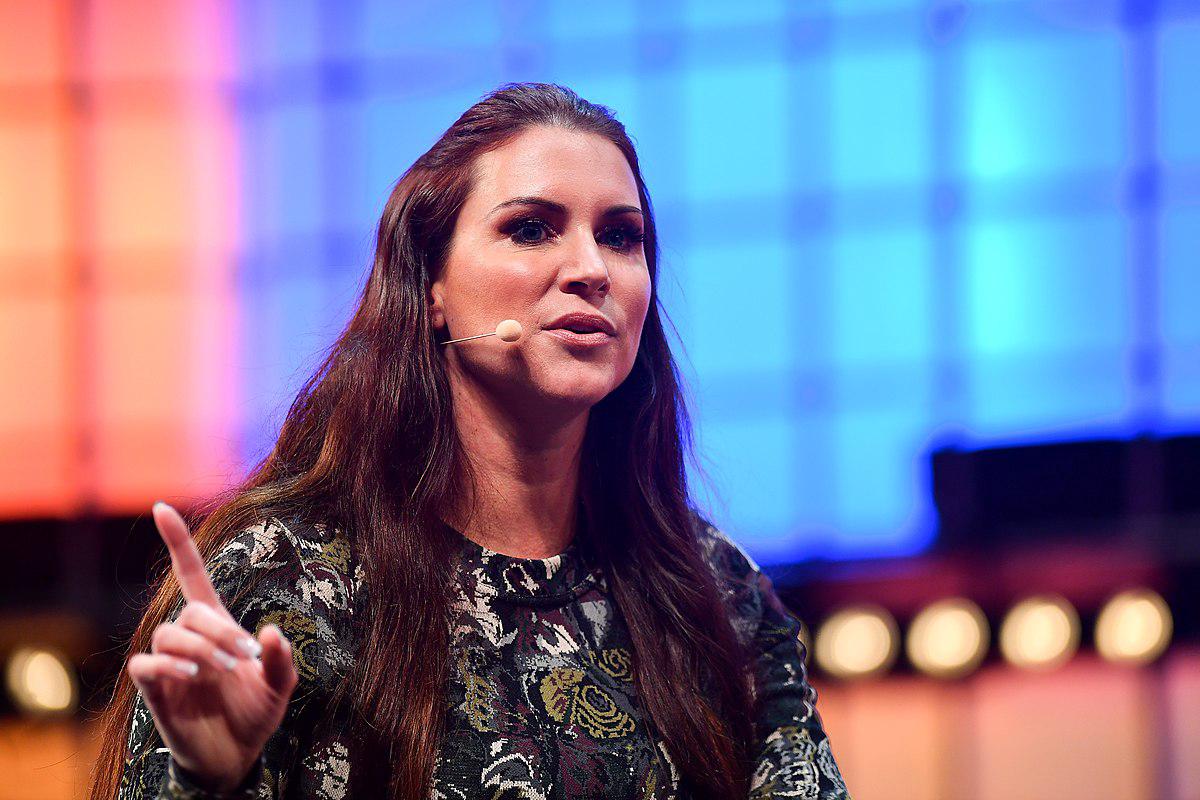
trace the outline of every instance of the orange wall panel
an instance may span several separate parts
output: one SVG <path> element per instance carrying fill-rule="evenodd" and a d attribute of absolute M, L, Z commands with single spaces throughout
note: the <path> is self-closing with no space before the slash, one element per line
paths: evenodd
<path fill-rule="evenodd" d="M 1169 656 L 1162 668 L 1166 686 L 1162 703 L 1166 720 L 1163 735 L 1167 757 L 1164 761 L 1167 772 L 1167 781 L 1171 789 L 1169 796 L 1175 800 L 1195 800 L 1200 797 L 1200 650 L 1193 646 L 1188 649 L 1179 649 Z"/>
<path fill-rule="evenodd" d="M 66 50 L 70 42 L 67 36 L 67 14 L 68 2 L 64 0 L 0 0 L 0 87 L 11 84 L 50 83 L 65 79 L 67 65 Z"/>
<path fill-rule="evenodd" d="M 14 297 L 0 296 L 0 365 L 4 365 L 0 386 L 0 514 L 12 516 L 56 515 L 70 505 L 75 483 L 75 430 L 70 401 L 71 375 L 63 356 L 67 346 L 70 309 L 65 299 L 51 292 Z"/>
<path fill-rule="evenodd" d="M 858 800 L 958 800 L 963 797 L 961 784 L 950 782 L 954 775 L 953 766 L 960 758 L 961 738 L 954 735 L 955 696 L 953 691 L 931 681 L 910 677 L 895 677 L 884 680 L 848 685 L 835 684 L 819 690 L 818 706 L 832 743 L 834 753 L 852 795 Z"/>
<path fill-rule="evenodd" d="M 227 327 L 230 299 L 222 293 L 196 291 L 187 286 L 120 289 L 102 292 L 97 299 L 97 337 L 94 343 L 95 443 L 94 487 L 100 506 L 115 512 L 144 511 L 155 498 L 199 499 L 215 492 L 236 478 L 237 439 L 231 430 L 232 402 L 229 373 L 234 332 Z M 184 259 L 162 268 L 187 274 L 197 269 Z"/>
<path fill-rule="evenodd" d="M 864 683 L 818 682 L 818 707 L 846 782 L 856 800 L 1001 800 L 1197 800 L 1200 796 L 1200 650 L 1174 650 L 1161 665 L 1140 669 L 1115 666 L 1086 654 L 1050 674 L 1034 674 L 994 664 L 962 682 L 940 682 L 902 675 Z"/>
<path fill-rule="evenodd" d="M 94 195 L 95 235 L 94 247 L 104 251 L 176 250 L 190 245 L 194 242 L 190 221 L 194 213 L 190 180 L 199 166 L 189 145 L 188 119 L 176 113 L 116 113 L 109 111 L 98 115 L 91 141 L 95 175 L 92 191 Z M 105 267 L 122 267 L 123 258 L 105 262 Z M 110 275 L 97 276 L 103 281 L 110 280 Z M 139 262 L 129 261 L 130 267 L 136 267 Z"/>
<path fill-rule="evenodd" d="M 85 70 L 90 79 L 101 81 L 169 80 L 184 81 L 229 77 L 232 68 L 234 40 L 229 21 L 232 14 L 225 0 L 176 0 L 172 3 L 153 0 L 93 0 L 89 4 Z"/>
<path fill-rule="evenodd" d="M 237 478 L 240 421 L 236 415 L 237 296 L 232 278 L 238 231 L 237 131 L 223 82 L 234 77 L 232 14 L 225 2 L 91 1 L 85 4 L 0 2 L 0 219 L 0 349 L 11 376 L 0 388 L 0 444 L 7 449 L 0 470 L 0 515 L 76 514 L 83 506 L 111 514 L 144 509 L 159 496 L 185 501 L 210 495 Z"/>
<path fill-rule="evenodd" d="M 68 119 L 62 107 L 53 113 L 9 115 L 0 107 L 0 195 L 0 289 L 6 293 L 36 288 L 62 290 L 67 287 L 63 263 L 47 257 L 66 255 L 72 245 L 69 202 Z M 44 105 L 54 111 L 56 97 L 49 94 Z M 30 270 L 33 258 L 40 259 L 41 270 Z"/>
<path fill-rule="evenodd" d="M 1010 800 L 1016 796 L 1030 800 L 1157 800 L 1156 780 L 1155 721 L 1151 687 L 1152 673 L 1115 667 L 1092 656 L 1081 656 L 1057 671 L 1040 675 L 1001 667 L 984 670 L 972 682 L 974 701 L 973 721 L 976 758 L 973 771 L 979 783 L 979 800 Z"/>
<path fill-rule="evenodd" d="M 141 504 L 188 481 L 191 460 L 187 445 L 187 425 L 182 413 L 189 405 L 191 301 L 181 289 L 148 288 L 106 291 L 97 296 L 96 339 L 94 345 L 95 427 L 96 459 L 93 466 L 97 498 L 105 508 L 129 508 L 139 498 Z"/>
<path fill-rule="evenodd" d="M 19 719 L 0 720 L 0 800 L 68 800 L 85 797 L 90 784 L 90 771 L 98 756 L 99 746 L 98 728 L 94 723 L 82 725 L 71 720 L 39 722 Z"/>

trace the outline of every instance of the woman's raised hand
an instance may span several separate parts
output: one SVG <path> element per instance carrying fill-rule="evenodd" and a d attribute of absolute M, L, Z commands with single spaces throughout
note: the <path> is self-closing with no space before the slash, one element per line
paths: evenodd
<path fill-rule="evenodd" d="M 155 523 L 170 552 L 173 570 L 186 602 L 178 621 L 160 624 L 153 633 L 151 652 L 133 655 L 126 668 L 150 709 L 156 726 L 176 763 L 212 789 L 226 791 L 237 786 L 248 773 L 271 735 L 278 729 L 298 680 L 289 643 L 275 625 L 264 626 L 256 640 L 226 611 L 205 571 L 205 565 L 180 514 L 164 502 L 153 507 Z"/>

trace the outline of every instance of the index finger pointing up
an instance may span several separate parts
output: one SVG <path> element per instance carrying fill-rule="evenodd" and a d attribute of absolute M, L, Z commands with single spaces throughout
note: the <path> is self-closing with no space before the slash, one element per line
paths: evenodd
<path fill-rule="evenodd" d="M 185 599 L 189 602 L 199 602 L 209 605 L 216 610 L 221 610 L 223 606 L 207 575 L 204 562 L 183 519 L 173 507 L 161 501 L 154 504 L 152 511 L 157 528 L 169 551 L 173 569 Z"/>

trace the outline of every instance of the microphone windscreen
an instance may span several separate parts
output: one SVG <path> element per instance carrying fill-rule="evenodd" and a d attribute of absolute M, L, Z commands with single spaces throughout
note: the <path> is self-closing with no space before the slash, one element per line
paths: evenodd
<path fill-rule="evenodd" d="M 496 329 L 496 335 L 502 340 L 506 342 L 515 342 L 523 335 L 523 329 L 519 322 L 513 319 L 506 319 L 499 323 Z"/>

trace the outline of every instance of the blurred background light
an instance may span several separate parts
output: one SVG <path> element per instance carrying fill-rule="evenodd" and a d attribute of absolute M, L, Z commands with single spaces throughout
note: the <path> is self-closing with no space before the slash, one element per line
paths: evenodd
<path fill-rule="evenodd" d="M 843 609 L 830 617 L 819 628 L 816 638 L 816 661 L 827 674 L 844 679 L 864 678 L 886 672 L 894 662 L 899 648 L 899 634 L 897 625 L 891 614 L 880 606 L 863 605 Z"/>
<path fill-rule="evenodd" d="M 1173 622 L 1169 606 L 1158 593 L 1148 589 L 1135 589 L 1118 593 L 1105 604 L 1097 620 L 1095 632 L 1095 646 L 1103 657 L 1114 662 L 1134 664 L 1150 663 L 1161 655 L 1171 640 Z"/>
<path fill-rule="evenodd" d="M 966 598 L 950 598 L 930 604 L 916 616 L 909 627 L 906 639 L 906 647 L 909 660 L 919 670 L 934 677 L 947 678 L 961 677 L 975 670 L 987 653 L 989 630 L 985 616 L 976 604 Z"/>
<path fill-rule="evenodd" d="M 1005 659 L 1012 665 L 1026 669 L 1045 670 L 1053 669 L 1067 662 L 1077 650 L 1080 638 L 1080 620 L 1074 607 L 1062 597 L 1048 595 L 1027 598 L 1012 608 L 1005 617 L 1000 630 L 1000 646 Z"/>
<path fill-rule="evenodd" d="M 11 699 L 15 707 L 22 712 L 34 716 L 69 714 L 75 711 L 78 701 L 78 687 L 73 668 L 66 658 L 57 650 L 39 647 L 22 647 L 13 652 L 8 661 L 6 669 L 6 684 Z"/>

